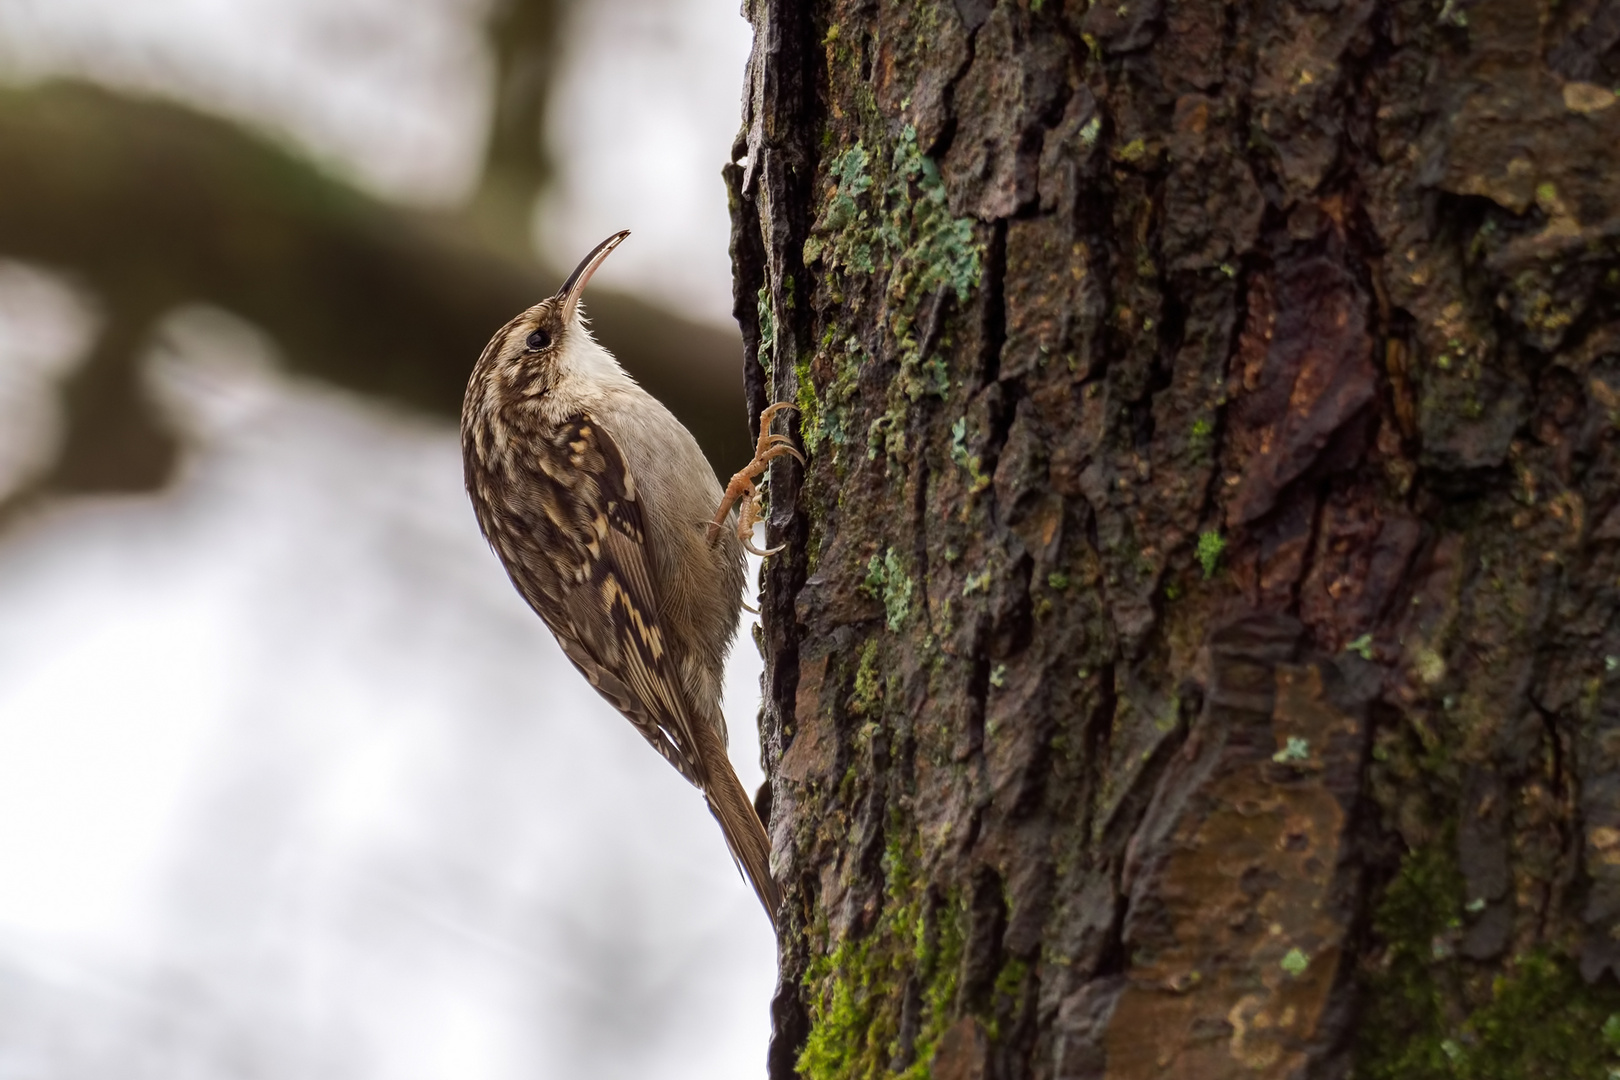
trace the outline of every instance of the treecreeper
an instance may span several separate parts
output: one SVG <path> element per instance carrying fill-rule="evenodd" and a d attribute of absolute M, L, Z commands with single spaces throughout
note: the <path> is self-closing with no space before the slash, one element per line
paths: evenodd
<path fill-rule="evenodd" d="M 738 627 L 744 581 L 744 548 L 766 556 L 750 539 L 759 510 L 758 478 L 777 456 L 803 458 L 785 436 L 770 434 L 771 420 L 787 403 L 764 410 L 755 458 L 723 488 L 693 437 L 665 406 L 641 388 L 590 334 L 580 299 L 595 270 L 629 234 L 621 230 L 590 252 L 556 293 L 517 315 L 496 332 L 472 369 L 460 425 L 466 483 L 479 525 L 517 590 L 549 627 L 570 661 L 679 773 L 701 790 L 734 857 L 775 926 L 781 894 L 770 873 L 768 835 L 727 756 L 726 724 L 721 709 L 723 666 Z"/>

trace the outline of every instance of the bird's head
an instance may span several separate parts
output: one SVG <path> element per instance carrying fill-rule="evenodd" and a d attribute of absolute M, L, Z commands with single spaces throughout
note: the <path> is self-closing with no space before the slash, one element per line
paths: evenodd
<path fill-rule="evenodd" d="M 608 255 L 629 236 L 629 230 L 621 230 L 600 243 L 581 261 L 556 294 L 527 309 L 502 327 L 487 345 L 474 377 L 493 378 L 521 396 L 536 396 L 551 389 L 570 374 L 623 376 L 614 358 L 594 340 L 584 322 L 580 304 L 586 285 Z"/>

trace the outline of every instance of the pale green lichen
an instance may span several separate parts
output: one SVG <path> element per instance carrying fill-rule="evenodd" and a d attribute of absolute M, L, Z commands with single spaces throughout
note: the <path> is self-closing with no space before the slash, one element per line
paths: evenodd
<path fill-rule="evenodd" d="M 872 273 L 876 268 L 870 243 L 866 238 L 866 212 L 861 208 L 860 200 L 873 184 L 868 171 L 870 158 L 862 143 L 858 142 L 835 157 L 828 170 L 834 185 L 817 228 L 805 243 L 803 253 L 806 266 L 820 259 L 831 269 L 843 268 L 864 273 Z"/>
<path fill-rule="evenodd" d="M 1413 652 L 1413 667 L 1424 684 L 1432 686 L 1443 680 L 1448 669 L 1444 657 L 1437 651 L 1421 643 Z"/>
<path fill-rule="evenodd" d="M 1278 763 L 1295 763 L 1308 761 L 1310 757 L 1310 748 L 1307 739 L 1295 736 L 1289 736 L 1286 740 L 1284 748 L 1273 755 L 1272 760 Z"/>
<path fill-rule="evenodd" d="M 992 478 L 984 472 L 980 456 L 969 452 L 966 445 L 967 420 L 962 416 L 951 427 L 952 440 L 950 453 L 952 461 L 968 473 L 970 480 L 969 493 L 976 494 L 988 488 Z"/>
<path fill-rule="evenodd" d="M 881 557 L 873 554 L 868 564 L 867 574 L 860 590 L 883 602 L 888 630 L 898 631 L 910 614 L 914 583 L 905 571 L 901 560 L 893 548 L 888 548 Z"/>
<path fill-rule="evenodd" d="M 860 140 L 834 157 L 829 165 L 830 192 L 802 252 L 807 266 L 818 262 L 827 272 L 834 298 L 841 298 L 845 280 L 853 275 L 883 275 L 887 327 L 901 371 L 892 383 L 886 410 L 868 429 L 869 454 L 901 455 L 905 446 L 905 417 L 910 405 L 926 395 L 947 396 L 952 382 L 943 354 L 924 360 L 916 322 L 924 303 L 945 293 L 963 303 L 980 282 L 984 254 L 972 217 L 953 217 L 948 207 L 944 184 L 937 164 L 920 150 L 914 125 L 903 128 L 891 154 L 880 186 L 874 181 L 872 156 Z"/>
<path fill-rule="evenodd" d="M 870 360 L 855 336 L 847 337 L 841 350 L 832 347 L 830 330 L 818 350 L 830 360 L 834 374 L 825 391 L 818 395 L 814 384 L 811 361 L 807 358 L 796 366 L 798 387 L 796 401 L 799 407 L 800 430 L 806 449 L 814 455 L 825 440 L 837 450 L 841 450 L 849 441 L 844 425 L 848 412 L 848 403 L 853 399 L 860 371 Z"/>
<path fill-rule="evenodd" d="M 915 126 L 907 124 L 902 131 L 891 157 L 886 183 L 869 209 L 863 197 L 872 189 L 871 158 L 861 141 L 836 156 L 828 168 L 833 190 L 803 250 L 807 265 L 819 259 L 828 270 L 844 273 L 875 273 L 882 267 L 888 269 L 886 295 L 897 303 L 897 336 L 904 335 L 922 300 L 947 287 L 963 302 L 980 281 L 983 251 L 974 234 L 973 218 L 951 216 L 937 163 L 919 151 Z"/>

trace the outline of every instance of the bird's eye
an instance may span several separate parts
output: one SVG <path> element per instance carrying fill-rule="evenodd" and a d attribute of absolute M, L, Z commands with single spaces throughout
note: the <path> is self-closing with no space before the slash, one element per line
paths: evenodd
<path fill-rule="evenodd" d="M 531 351 L 538 351 L 545 348 L 551 344 L 551 336 L 545 329 L 536 329 L 526 339 L 527 348 Z"/>

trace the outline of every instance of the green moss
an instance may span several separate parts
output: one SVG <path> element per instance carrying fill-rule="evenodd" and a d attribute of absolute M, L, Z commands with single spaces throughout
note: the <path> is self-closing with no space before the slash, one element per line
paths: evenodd
<path fill-rule="evenodd" d="M 1364 981 L 1366 1007 L 1360 1028 L 1356 1076 L 1364 1080 L 1606 1080 L 1620 1072 L 1620 990 L 1609 984 L 1587 985 L 1569 959 L 1544 949 L 1515 957 L 1490 985 L 1470 995 L 1468 974 L 1453 945 L 1465 922 L 1464 881 L 1450 853 L 1454 841 L 1451 837 L 1409 854 L 1375 910 L 1374 929 L 1386 948 L 1382 964 Z"/>
<path fill-rule="evenodd" d="M 1021 991 L 1023 983 L 1028 973 L 1028 964 L 1019 958 L 1012 958 L 1004 965 L 995 982 L 995 993 L 999 996 L 1016 998 Z"/>
<path fill-rule="evenodd" d="M 1539 951 L 1521 959 L 1511 973 L 1494 981 L 1491 1001 L 1474 1012 L 1465 1025 L 1465 1037 L 1461 1075 L 1468 1078 L 1512 1080 L 1546 1077 L 1573 1080 L 1607 1078 L 1620 1068 L 1620 1054 L 1609 1034 L 1620 1005 L 1620 997 L 1612 986 L 1588 987 L 1570 960 Z"/>
<path fill-rule="evenodd" d="M 1201 533 L 1197 541 L 1196 555 L 1206 580 L 1213 576 L 1219 564 L 1220 559 L 1227 546 L 1227 540 L 1214 530 Z"/>
<path fill-rule="evenodd" d="M 1439 1045 L 1448 1027 L 1441 992 L 1431 967 L 1437 940 L 1460 924 L 1463 882 L 1453 862 L 1445 855 L 1441 844 L 1409 854 L 1398 876 L 1391 882 L 1375 913 L 1374 930 L 1388 945 L 1383 967 L 1369 982 L 1367 1011 L 1357 1073 L 1366 1080 L 1413 1080 L 1449 1076 L 1449 1060 Z"/>
<path fill-rule="evenodd" d="M 1069 587 L 1070 579 L 1066 573 L 1061 571 L 1055 571 L 1048 574 L 1047 583 L 1050 588 L 1057 591 L 1065 590 Z"/>
<path fill-rule="evenodd" d="M 795 400 L 798 407 L 801 436 L 806 449 L 814 455 L 824 439 L 822 404 L 815 388 L 810 360 L 805 358 L 795 366 L 797 384 Z"/>
<path fill-rule="evenodd" d="M 986 1030 L 993 1041 L 1001 1037 L 1001 1021 L 1003 1017 L 1017 1014 L 1019 1007 L 1024 983 L 1029 971 L 1028 962 L 1015 957 L 1008 960 L 998 973 L 993 987 L 991 1014 L 985 1021 Z"/>
<path fill-rule="evenodd" d="M 937 942 L 919 949 L 917 957 L 923 986 L 923 1021 L 915 1045 L 912 1065 L 900 1074 L 900 1080 L 928 1080 L 936 1044 L 950 1023 L 958 994 L 958 979 L 965 942 L 964 926 L 966 919 L 961 903 L 954 899 L 945 905 L 938 918 Z"/>
<path fill-rule="evenodd" d="M 899 630 L 909 615 L 914 585 L 912 580 L 905 571 L 900 558 L 891 547 L 881 557 L 872 555 L 861 590 L 871 596 L 882 601 L 885 609 L 887 627 L 892 631 Z"/>
<path fill-rule="evenodd" d="M 884 863 L 891 901 L 870 935 L 858 941 L 843 940 L 831 953 L 812 962 L 803 981 L 811 1010 L 811 1029 L 795 1068 L 805 1080 L 927 1080 L 937 1044 L 953 1017 L 964 939 L 962 906 L 954 896 L 930 917 L 923 903 L 924 887 L 915 875 L 914 856 L 897 837 L 908 832 L 891 827 Z M 921 1021 L 908 1063 L 901 1072 L 894 1071 L 901 1053 L 900 1017 L 907 981 L 916 978 L 922 1003 Z"/>
<path fill-rule="evenodd" d="M 874 639 L 867 641 L 862 650 L 854 680 L 853 694 L 849 706 L 850 711 L 858 717 L 876 713 L 882 701 L 883 691 L 883 681 L 877 665 L 878 642 Z"/>
<path fill-rule="evenodd" d="M 813 962 L 805 977 L 805 988 L 818 994 L 812 1001 L 812 1027 L 795 1068 L 807 1080 L 841 1080 L 884 1075 L 888 1070 L 870 1057 L 868 1044 L 876 1010 L 889 986 L 887 965 L 874 964 L 873 940 L 843 941 L 832 954 Z"/>
<path fill-rule="evenodd" d="M 769 371 L 774 367 L 774 327 L 768 291 L 763 285 L 757 293 L 757 314 L 759 326 L 760 340 L 758 353 L 761 364 Z"/>

